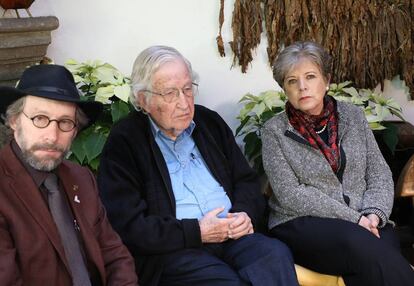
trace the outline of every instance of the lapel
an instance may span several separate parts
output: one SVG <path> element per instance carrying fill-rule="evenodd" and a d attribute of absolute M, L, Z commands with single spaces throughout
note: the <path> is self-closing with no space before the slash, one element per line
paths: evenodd
<path fill-rule="evenodd" d="M 176 203 L 173 191 L 170 177 L 168 169 L 163 155 L 156 141 L 151 128 L 151 123 L 149 117 L 149 115 L 145 115 L 139 114 L 139 116 L 146 116 L 143 117 L 145 129 L 144 132 L 149 143 L 152 154 L 154 157 L 157 167 L 159 171 L 172 208 L 174 215 L 176 215 Z"/>
<path fill-rule="evenodd" d="M 81 245 L 83 245 L 88 261 L 94 264 L 98 269 L 101 276 L 101 281 L 105 281 L 104 272 L 105 274 L 102 255 L 100 247 L 95 236 L 96 235 L 93 230 L 93 225 L 89 222 L 85 216 L 85 207 L 84 205 L 88 203 L 86 196 L 81 194 L 88 192 L 93 192 L 93 190 L 86 190 L 86 188 L 92 188 L 94 187 L 93 183 L 89 184 L 85 182 L 80 182 L 79 178 L 70 166 L 64 161 L 58 168 L 57 173 L 67 197 L 68 202 L 72 211 L 74 218 L 74 226 L 77 230 L 81 238 Z M 96 217 L 92 218 L 96 220 Z"/>
<path fill-rule="evenodd" d="M 212 135 L 201 120 L 196 120 L 199 118 L 195 118 L 196 126 L 192 134 L 194 142 L 195 142 L 202 156 L 214 178 L 221 184 L 225 187 L 227 186 L 224 185 L 220 175 L 217 170 L 218 169 L 216 165 L 222 165 L 227 171 L 229 168 L 226 163 L 228 161 Z"/>
<path fill-rule="evenodd" d="M 69 266 L 66 259 L 63 246 L 61 242 L 61 239 L 55 224 L 47 206 L 39 190 L 31 177 L 14 153 L 9 145 L 3 149 L 1 156 L 1 165 L 4 166 L 6 175 L 10 175 L 10 188 L 20 200 L 28 212 L 32 216 L 39 226 L 46 234 L 62 260 L 69 272 Z"/>

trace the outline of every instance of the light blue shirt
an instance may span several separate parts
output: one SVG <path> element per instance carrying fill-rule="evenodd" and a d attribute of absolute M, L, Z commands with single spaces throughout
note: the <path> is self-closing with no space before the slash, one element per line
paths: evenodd
<path fill-rule="evenodd" d="M 224 211 L 217 216 L 225 218 L 231 206 L 231 202 L 223 188 L 212 175 L 200 153 L 192 137 L 192 133 L 196 124 L 192 121 L 189 127 L 177 137 L 175 141 L 169 138 L 160 130 L 150 117 L 153 134 L 166 162 L 169 173 L 176 202 L 176 216 L 178 219 L 191 218 L 201 219 L 207 212 L 219 207 L 225 207 Z"/>

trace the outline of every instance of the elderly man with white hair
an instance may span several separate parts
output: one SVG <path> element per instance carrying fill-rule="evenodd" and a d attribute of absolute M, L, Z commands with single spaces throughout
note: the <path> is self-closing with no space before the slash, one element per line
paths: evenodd
<path fill-rule="evenodd" d="M 257 226 L 264 215 L 265 203 L 257 176 L 251 169 L 236 143 L 231 130 L 217 113 L 193 102 L 198 89 L 198 81 L 189 61 L 173 48 L 162 46 L 153 46 L 142 51 L 134 63 L 132 77 L 133 92 L 130 99 L 136 110 L 113 127 L 102 154 L 98 179 L 102 199 L 107 209 L 110 220 L 135 258 L 141 285 L 255 285 L 260 286 L 280 285 L 291 286 L 298 285 L 292 257 L 288 248 L 278 240 L 270 238 L 256 232 Z"/>

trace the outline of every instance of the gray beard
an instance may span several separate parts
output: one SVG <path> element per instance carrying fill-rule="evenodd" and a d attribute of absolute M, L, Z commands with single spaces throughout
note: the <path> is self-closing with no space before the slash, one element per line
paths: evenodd
<path fill-rule="evenodd" d="M 59 146 L 55 144 L 45 143 L 41 143 L 33 145 L 29 150 L 27 147 L 27 143 L 23 135 L 23 131 L 20 125 L 18 127 L 15 134 L 19 140 L 21 144 L 20 148 L 21 150 L 23 159 L 32 167 L 37 170 L 41 171 L 45 171 L 49 172 L 57 168 L 57 167 L 63 160 L 68 153 L 71 146 L 68 146 L 66 150 L 63 146 Z M 49 158 L 43 159 L 39 159 L 34 155 L 34 151 L 43 148 L 54 149 L 62 152 L 61 158 L 55 159 Z"/>
<path fill-rule="evenodd" d="M 67 152 L 63 153 L 61 157 L 57 159 L 52 159 L 40 160 L 36 157 L 33 155 L 32 151 L 28 150 L 22 150 L 22 156 L 25 161 L 32 167 L 37 170 L 49 172 L 57 168 L 57 167 L 63 160 Z"/>

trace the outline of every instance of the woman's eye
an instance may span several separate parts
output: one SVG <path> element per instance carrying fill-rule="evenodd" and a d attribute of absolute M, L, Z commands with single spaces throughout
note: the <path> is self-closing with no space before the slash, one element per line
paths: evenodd
<path fill-rule="evenodd" d="M 307 74 L 307 79 L 312 79 L 316 77 L 314 74 L 309 74 L 308 76 Z"/>
<path fill-rule="evenodd" d="M 290 79 L 286 82 L 289 84 L 294 84 L 298 81 L 295 79 Z"/>

